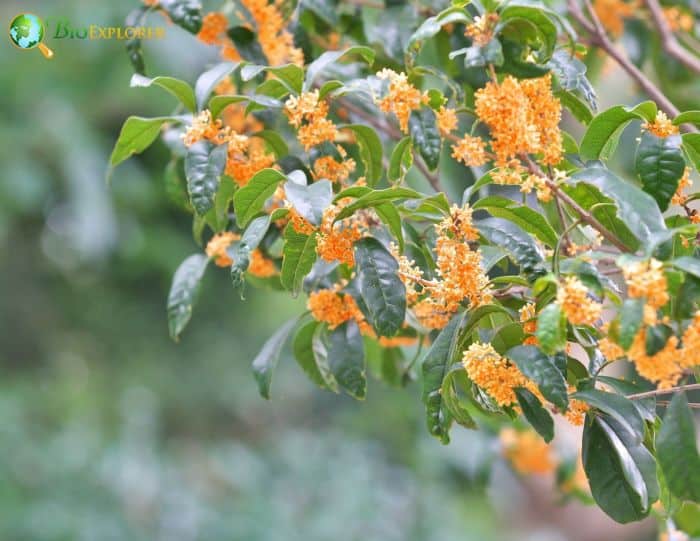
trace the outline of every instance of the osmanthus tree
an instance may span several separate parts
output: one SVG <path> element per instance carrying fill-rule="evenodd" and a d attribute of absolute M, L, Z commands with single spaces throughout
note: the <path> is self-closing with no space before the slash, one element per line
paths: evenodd
<path fill-rule="evenodd" d="M 593 500 L 619 523 L 640 520 L 653 511 L 670 528 L 688 526 L 687 515 L 700 514 L 700 466 L 693 417 L 685 392 L 695 389 L 700 359 L 700 259 L 697 255 L 699 216 L 690 176 L 700 168 L 700 111 L 679 111 L 662 87 L 679 95 L 700 78 L 695 15 L 686 4 L 660 6 L 658 1 L 574 0 L 564 6 L 522 0 L 457 2 L 439 8 L 434 2 L 304 0 L 298 5 L 282 1 L 238 0 L 206 14 L 194 0 L 150 1 L 128 17 L 133 24 L 154 10 L 220 51 L 224 61 L 203 73 L 193 85 L 168 76 L 147 78 L 140 42 L 127 44 L 136 71 L 131 86 L 159 86 L 180 100 L 173 115 L 126 119 L 110 160 L 113 167 L 162 137 L 173 153 L 165 173 L 166 191 L 192 217 L 194 237 L 201 248 L 176 269 L 167 305 L 170 334 L 177 340 L 192 315 L 199 285 L 211 265 L 228 270 L 235 290 L 249 284 L 307 297 L 307 311 L 280 327 L 251 364 L 262 395 L 268 399 L 273 371 L 287 341 L 306 376 L 321 388 L 363 399 L 369 374 L 392 385 L 421 381 L 429 431 L 446 444 L 453 422 L 472 429 L 509 425 L 504 442 L 520 471 L 539 469 L 543 462 L 530 456 L 554 437 L 553 414 L 583 426 L 582 463 Z M 591 77 L 604 60 L 616 63 L 649 99 L 629 108 L 620 104 L 598 112 Z M 607 167 L 628 124 L 637 133 L 633 148 L 623 146 L 633 170 L 622 176 Z M 614 362 L 639 376 L 622 379 L 602 374 Z M 461 199 L 449 200 L 443 186 L 463 186 Z M 578 474 L 561 472 L 562 487 Z"/>

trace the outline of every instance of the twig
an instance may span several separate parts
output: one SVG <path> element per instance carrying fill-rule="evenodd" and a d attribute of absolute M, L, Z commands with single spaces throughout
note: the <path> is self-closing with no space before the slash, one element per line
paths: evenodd
<path fill-rule="evenodd" d="M 590 0 L 583 0 L 591 19 L 587 19 L 578 5 L 576 0 L 568 0 L 568 6 L 570 14 L 585 31 L 589 33 L 593 43 L 601 48 L 613 58 L 623 70 L 627 72 L 658 105 L 666 114 L 673 118 L 679 114 L 679 110 L 651 80 L 619 51 L 610 40 L 591 4 Z M 695 127 L 686 127 L 690 131 L 695 131 Z"/>
<path fill-rule="evenodd" d="M 687 404 L 689 407 L 695 409 L 700 409 L 700 403 L 696 403 L 692 402 Z M 670 405 L 670 401 L 657 401 L 656 404 L 658 406 L 666 406 Z"/>
<path fill-rule="evenodd" d="M 669 389 L 658 389 L 634 394 L 628 395 L 627 394 L 627 398 L 631 400 L 646 398 L 660 395 L 693 390 L 700 390 L 700 382 L 695 384 L 691 384 L 668 388 Z"/>
<path fill-rule="evenodd" d="M 700 59 L 682 46 L 676 38 L 665 17 L 661 6 L 657 0 L 645 0 L 651 14 L 651 18 L 659 33 L 662 46 L 666 53 L 680 62 L 690 69 L 700 74 Z"/>

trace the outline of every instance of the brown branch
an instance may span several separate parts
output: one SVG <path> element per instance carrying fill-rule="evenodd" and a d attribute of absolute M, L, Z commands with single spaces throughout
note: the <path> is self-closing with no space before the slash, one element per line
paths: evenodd
<path fill-rule="evenodd" d="M 662 8 L 658 0 L 645 0 L 651 14 L 652 20 L 660 36 L 662 46 L 667 54 L 682 63 L 690 69 L 700 74 L 700 58 L 694 55 L 680 44 L 676 38 L 664 15 Z"/>
<path fill-rule="evenodd" d="M 670 405 L 670 401 L 657 401 L 656 404 L 657 406 L 661 406 L 665 407 L 669 405 Z M 700 403 L 696 403 L 692 402 L 687 404 L 689 407 L 695 409 L 700 409 Z"/>
<path fill-rule="evenodd" d="M 578 5 L 576 0 L 568 0 L 568 8 L 571 15 L 577 22 L 590 36 L 592 43 L 604 50 L 609 56 L 615 60 L 618 64 L 658 105 L 666 114 L 673 118 L 677 116 L 680 111 L 650 79 L 616 48 L 608 36 L 592 6 L 590 0 L 584 0 L 590 19 L 585 16 Z M 687 131 L 698 131 L 692 126 L 685 126 Z"/>
<path fill-rule="evenodd" d="M 666 389 L 660 389 L 627 395 L 627 398 L 631 400 L 646 398 L 660 395 L 693 390 L 700 390 L 700 382 L 695 384 L 689 384 L 670 388 Z"/>

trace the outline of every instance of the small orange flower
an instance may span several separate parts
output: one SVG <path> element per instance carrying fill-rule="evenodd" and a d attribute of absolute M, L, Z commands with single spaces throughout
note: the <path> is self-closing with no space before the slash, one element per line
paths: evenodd
<path fill-rule="evenodd" d="M 517 472 L 524 475 L 533 474 L 548 474 L 554 471 L 557 465 L 551 446 L 544 441 L 534 430 L 517 431 L 512 428 L 503 428 L 500 433 L 500 438 L 503 456 L 509 461 Z"/>
<path fill-rule="evenodd" d="M 655 119 L 651 122 L 646 122 L 642 124 L 642 128 L 655 135 L 658 137 L 663 138 L 673 135 L 679 134 L 679 127 L 673 124 L 672 122 L 663 111 L 658 111 Z"/>
<path fill-rule="evenodd" d="M 487 160 L 485 147 L 485 143 L 481 138 L 472 136 L 465 134 L 453 147 L 452 157 L 468 166 L 478 167 L 485 164 Z"/>
<path fill-rule="evenodd" d="M 277 274 L 277 268 L 272 260 L 264 256 L 260 249 L 256 249 L 251 252 L 250 259 L 250 263 L 248 269 L 248 273 L 255 277 L 265 278 L 273 276 Z"/>
<path fill-rule="evenodd" d="M 225 37 L 226 32 L 228 28 L 228 20 L 224 14 L 219 12 L 210 12 L 203 17 L 201 29 L 197 35 L 197 38 L 204 43 L 211 45 L 220 43 Z"/>
<path fill-rule="evenodd" d="M 652 258 L 649 260 L 634 262 L 626 265 L 622 268 L 628 290 L 628 295 L 632 298 L 645 298 L 648 305 L 654 308 L 662 308 L 669 300 L 666 277 L 663 271 L 663 264 L 657 260 Z"/>
<path fill-rule="evenodd" d="M 498 13 L 488 13 L 484 15 L 475 17 L 474 22 L 468 25 L 464 34 L 470 37 L 475 45 L 484 46 L 488 44 L 493 37 L 494 31 L 499 19 Z"/>
<path fill-rule="evenodd" d="M 240 235 L 232 232 L 226 231 L 213 236 L 208 243 L 205 250 L 208 257 L 213 258 L 216 265 L 220 267 L 229 267 L 233 264 L 233 260 L 229 256 L 226 249 L 236 240 L 240 239 Z"/>
<path fill-rule="evenodd" d="M 442 136 L 446 136 L 447 135 L 456 129 L 458 122 L 456 111 L 453 109 L 442 106 L 436 113 L 436 124 Z"/>
<path fill-rule="evenodd" d="M 536 307 L 534 303 L 526 303 L 519 311 L 519 317 L 522 324 L 523 332 L 530 335 L 525 340 L 523 343 L 527 345 L 537 345 L 538 341 L 534 335 L 537 329 L 537 320 Z"/>
<path fill-rule="evenodd" d="M 396 115 L 400 128 L 404 133 L 408 133 L 408 123 L 411 112 L 419 109 L 423 104 L 427 104 L 429 100 L 427 93 L 423 93 L 408 82 L 408 79 L 405 73 L 398 73 L 386 68 L 376 74 L 378 78 L 389 80 L 389 86 L 387 95 L 383 98 L 377 101 L 380 110 L 387 113 L 392 112 Z"/>
<path fill-rule="evenodd" d="M 687 196 L 683 194 L 684 190 L 692 185 L 692 181 L 690 178 L 690 168 L 686 167 L 677 187 L 676 191 L 672 197 L 671 202 L 674 205 L 684 205 L 687 201 Z"/>
<path fill-rule="evenodd" d="M 567 276 L 564 281 L 560 286 L 557 293 L 557 302 L 570 322 L 575 325 L 592 325 L 595 321 L 599 319 L 602 311 L 602 305 L 592 300 L 586 287 L 576 276 Z"/>

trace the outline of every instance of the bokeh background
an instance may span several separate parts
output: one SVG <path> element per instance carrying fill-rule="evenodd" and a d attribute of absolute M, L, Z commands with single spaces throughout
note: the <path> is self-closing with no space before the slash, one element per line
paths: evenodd
<path fill-rule="evenodd" d="M 56 58 L 48 62 L 36 51 L 18 51 L 6 40 L 0 47 L 0 342 L 0 540 L 38 540 L 366 540 L 521 540 L 655 539 L 654 523 L 617 527 L 596 510 L 571 501 L 559 509 L 552 476 L 519 480 L 500 456 L 495 434 L 454 429 L 452 445 L 444 447 L 426 433 L 418 383 L 401 390 L 371 382 L 367 401 L 360 403 L 318 390 L 304 378 L 287 352 L 283 357 L 273 385 L 273 401 L 260 399 L 248 365 L 268 335 L 300 307 L 285 295 L 248 288 L 244 303 L 232 289 L 226 272 L 209 272 L 194 318 L 179 345 L 168 339 L 164 305 L 172 272 L 183 258 L 198 249 L 192 238 L 189 218 L 168 201 L 162 176 L 168 153 L 162 142 L 117 169 L 109 184 L 105 181 L 106 162 L 122 122 L 131 113 L 150 117 L 168 113 L 175 103 L 157 89 L 129 89 L 131 69 L 120 41 L 50 40 Z M 78 25 L 120 25 L 137 0 L 2 1 L 0 20 L 9 22 L 18 12 L 33 12 L 46 19 L 64 17 Z M 168 26 L 166 39 L 145 44 L 149 74 L 171 74 L 192 81 L 218 54 L 176 27 Z M 616 91 L 608 101 L 637 99 L 627 81 L 614 74 L 607 87 Z M 164 25 L 156 15 L 149 23 Z"/>

